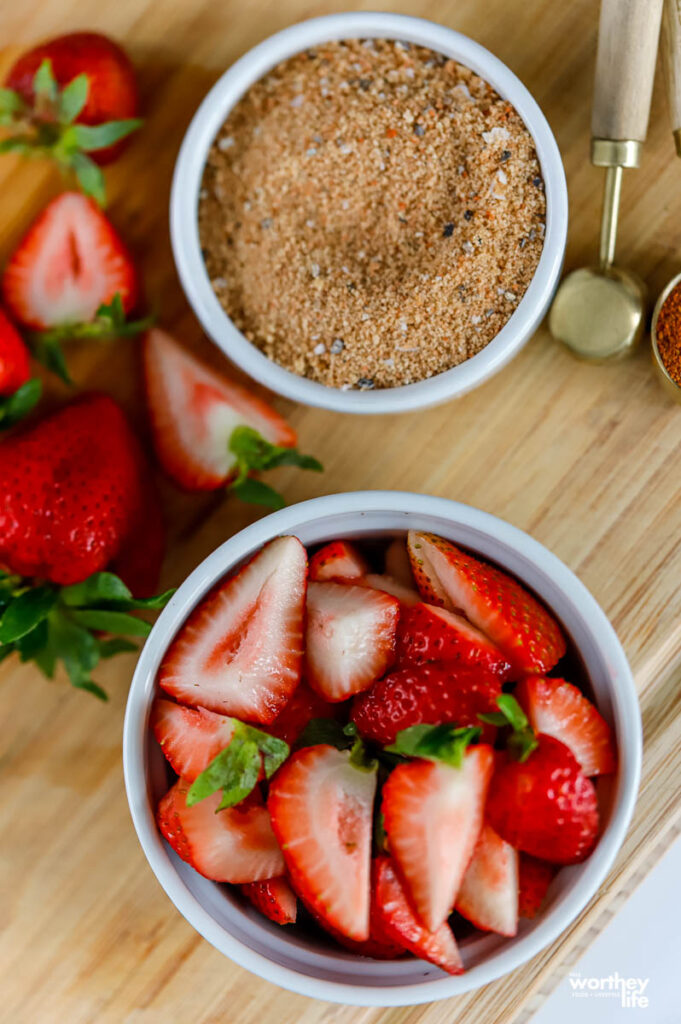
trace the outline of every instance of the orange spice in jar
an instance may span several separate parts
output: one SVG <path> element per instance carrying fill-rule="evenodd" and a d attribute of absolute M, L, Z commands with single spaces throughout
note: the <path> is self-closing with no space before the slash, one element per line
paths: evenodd
<path fill-rule="evenodd" d="M 655 328 L 655 336 L 659 355 L 668 374 L 677 385 L 681 387 L 681 283 L 675 286 L 664 301 L 659 311 Z"/>

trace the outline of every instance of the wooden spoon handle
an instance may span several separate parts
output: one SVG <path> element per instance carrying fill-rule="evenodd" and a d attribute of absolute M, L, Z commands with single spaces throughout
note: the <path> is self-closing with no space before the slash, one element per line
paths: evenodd
<path fill-rule="evenodd" d="M 667 87 L 671 121 L 677 144 L 677 153 L 679 149 L 679 138 L 677 134 L 681 128 L 681 0 L 664 0 L 662 27 L 662 47 L 663 63 Z"/>
<path fill-rule="evenodd" d="M 592 119 L 592 136 L 600 139 L 645 141 L 652 93 L 663 0 L 602 0 L 601 4 Z"/>

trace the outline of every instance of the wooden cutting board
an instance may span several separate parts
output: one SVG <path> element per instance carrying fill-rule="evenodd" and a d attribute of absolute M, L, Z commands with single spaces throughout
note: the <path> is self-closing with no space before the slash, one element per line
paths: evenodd
<path fill-rule="evenodd" d="M 527 966 L 475 993 L 429 1006 L 390 1010 L 335 1007 L 285 992 L 231 964 L 199 937 L 171 906 L 144 860 L 128 815 L 121 770 L 121 727 L 134 657 L 119 657 L 98 674 L 112 696 L 107 706 L 12 661 L 1 666 L 0 909 L 1 1019 L 16 1024 L 150 1024 L 206 1024 L 221 1021 L 255 1024 L 464 1024 L 526 1020 L 537 991 L 547 992 L 604 921 L 615 898 L 652 863 L 679 822 L 681 800 L 681 412 L 657 389 L 646 344 L 632 361 L 604 368 L 578 363 L 541 330 L 514 363 L 488 384 L 460 401 L 423 413 L 372 419 L 350 418 L 276 402 L 299 430 L 302 447 L 320 456 L 327 470 L 322 477 L 281 470 L 276 481 L 291 503 L 326 492 L 372 488 L 396 488 L 433 493 L 477 505 L 532 533 L 566 562 L 594 593 L 614 622 L 633 665 L 641 699 L 645 736 L 644 779 L 635 820 L 609 880 L 572 928 Z M 140 261 L 150 305 L 159 307 L 162 322 L 199 353 L 220 362 L 186 305 L 173 268 L 166 221 L 172 165 L 185 127 L 204 92 L 228 65 L 264 36 L 304 17 L 355 7 L 393 9 L 434 19 L 475 37 L 509 65 L 537 97 L 555 131 L 566 165 L 572 207 L 567 267 L 590 261 L 595 254 L 602 176 L 588 164 L 588 127 L 597 20 L 594 0 L 557 4 L 549 0 L 380 0 L 313 3 L 308 0 L 118 0 L 114 4 L 87 0 L 6 0 L 0 7 L 3 71 L 21 45 L 79 27 L 102 30 L 124 42 L 139 69 L 148 123 L 123 160 L 109 172 L 110 214 Z M 658 81 L 643 167 L 625 178 L 619 259 L 647 280 L 654 294 L 680 266 L 681 177 Z M 164 583 L 177 584 L 212 548 L 258 515 L 230 500 L 184 496 L 163 484 L 171 538 Z M 0 259 L 4 259 L 32 217 L 62 186 L 50 166 L 0 158 Z M 72 352 L 78 384 L 115 393 L 143 429 L 134 340 Z"/>

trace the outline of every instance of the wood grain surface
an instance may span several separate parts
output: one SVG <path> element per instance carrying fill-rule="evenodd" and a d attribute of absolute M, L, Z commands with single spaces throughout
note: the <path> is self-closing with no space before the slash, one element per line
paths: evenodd
<path fill-rule="evenodd" d="M 459 499 L 506 518 L 546 544 L 582 578 L 613 620 L 633 665 L 643 709 L 645 748 L 643 784 L 633 826 L 607 883 L 562 939 L 515 973 L 467 996 L 428 1006 L 389 1010 L 338 1007 L 283 992 L 230 963 L 199 937 L 171 906 L 144 860 L 128 816 L 121 769 L 121 727 L 134 657 L 119 657 L 98 674 L 112 698 L 105 707 L 59 680 L 49 684 L 32 667 L 3 663 L 0 711 L 0 1020 L 20 1024 L 295 1024 L 510 1024 L 524 1019 L 593 935 L 621 893 L 649 867 L 681 818 L 681 412 L 665 398 L 653 377 L 648 347 L 623 364 L 601 368 L 577 362 L 542 329 L 510 367 L 471 396 L 425 413 L 369 419 L 351 418 L 276 402 L 300 432 L 301 444 L 325 462 L 324 476 L 280 470 L 276 481 L 291 502 L 332 491 L 397 487 Z M 1 0 L 2 71 L 22 45 L 75 28 L 102 29 L 125 43 L 139 68 L 148 124 L 125 156 L 109 173 L 110 213 L 142 265 L 149 303 L 159 308 L 162 322 L 199 353 L 219 362 L 184 301 L 172 264 L 166 211 L 172 167 L 182 134 L 198 102 L 221 71 L 265 35 L 305 17 L 355 7 L 391 9 L 432 18 L 475 37 L 511 66 L 538 98 L 558 138 L 568 174 L 571 209 L 568 268 L 593 260 L 596 252 L 602 176 L 588 164 L 590 111 L 598 11 L 593 0 L 556 4 L 548 0 L 379 0 L 313 3 L 308 0 L 121 0 L 108 4 L 85 0 Z M 674 158 L 669 120 L 658 75 L 642 169 L 626 173 L 618 260 L 645 278 L 654 294 L 680 267 L 681 167 Z M 214 547 L 258 514 L 227 499 L 186 497 L 163 483 L 171 544 L 164 583 L 177 583 Z M 0 259 L 4 259 L 31 218 L 62 185 L 49 165 L 0 160 Z M 105 388 L 117 396 L 144 430 L 134 340 L 72 352 L 79 386 Z"/>

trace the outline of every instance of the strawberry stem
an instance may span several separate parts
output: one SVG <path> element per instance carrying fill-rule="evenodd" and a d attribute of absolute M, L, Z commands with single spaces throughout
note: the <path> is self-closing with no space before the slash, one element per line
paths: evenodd
<path fill-rule="evenodd" d="M 237 495 L 244 502 L 261 505 L 275 510 L 285 507 L 285 501 L 279 493 L 268 485 L 251 477 L 251 473 L 262 471 L 282 466 L 296 466 L 302 469 L 318 472 L 323 471 L 323 467 L 319 461 L 313 457 L 301 453 L 295 448 L 273 445 L 252 427 L 241 425 L 233 430 L 229 440 L 229 450 L 236 458 L 236 475 L 233 481 L 228 485 L 228 489 Z"/>

